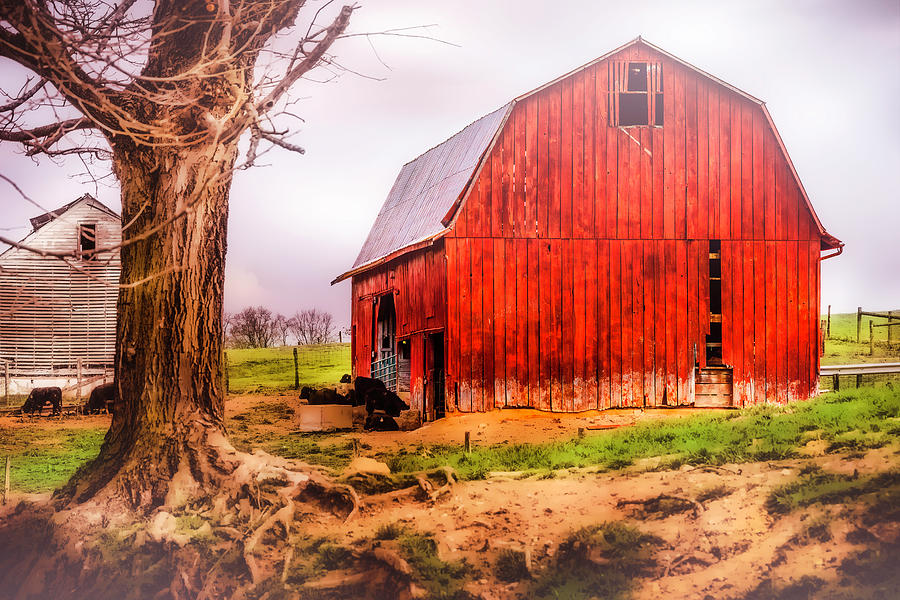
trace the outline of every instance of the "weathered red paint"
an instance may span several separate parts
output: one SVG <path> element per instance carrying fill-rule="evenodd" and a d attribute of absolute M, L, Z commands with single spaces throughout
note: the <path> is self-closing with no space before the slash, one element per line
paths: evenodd
<path fill-rule="evenodd" d="M 723 361 L 733 368 L 734 403 L 738 406 L 810 397 L 818 386 L 819 249 L 839 245 L 818 223 L 762 103 L 640 41 L 515 101 L 440 238 L 424 248 L 417 247 L 387 263 L 353 275 L 354 368 L 357 374 L 368 374 L 371 349 L 372 296 L 395 292 L 400 338 L 414 337 L 410 397 L 414 407 L 422 404 L 425 332 L 444 329 L 447 410 L 480 411 L 506 406 L 528 406 L 546 410 L 569 411 L 626 406 L 691 404 L 693 365 L 706 366 L 706 336 L 710 331 L 709 240 L 721 240 L 723 339 Z M 610 127 L 609 80 L 621 76 L 628 60 L 647 62 L 661 68 L 664 126 Z"/>

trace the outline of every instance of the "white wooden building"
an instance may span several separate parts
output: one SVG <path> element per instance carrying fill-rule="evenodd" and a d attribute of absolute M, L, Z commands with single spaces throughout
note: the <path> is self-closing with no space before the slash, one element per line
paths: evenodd
<path fill-rule="evenodd" d="M 67 385 L 77 376 L 79 361 L 84 378 L 109 372 L 113 365 L 116 329 L 116 310 L 120 265 L 119 250 L 95 254 L 95 249 L 117 246 L 121 239 L 121 224 L 119 215 L 88 194 L 64 206 L 31 219 L 32 231 L 21 241 L 21 245 L 41 251 L 74 254 L 74 258 L 62 258 L 37 253 L 12 246 L 0 254 L 0 376 L 7 364 L 12 378 L 11 393 L 26 393 L 29 388 L 38 385 Z"/>

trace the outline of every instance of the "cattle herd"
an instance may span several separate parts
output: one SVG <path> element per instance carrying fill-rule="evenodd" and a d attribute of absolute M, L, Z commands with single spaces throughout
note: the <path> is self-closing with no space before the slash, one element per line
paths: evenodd
<path fill-rule="evenodd" d="M 45 407 L 49 406 L 49 415 L 54 416 L 62 413 L 62 389 L 58 387 L 38 387 L 32 389 L 21 408 L 21 413 L 31 416 L 42 415 Z M 114 383 L 106 383 L 98 386 L 93 389 L 86 404 L 75 411 L 86 414 L 98 414 L 102 412 L 114 414 L 116 393 Z"/>
<path fill-rule="evenodd" d="M 356 406 L 365 406 L 367 415 L 365 423 L 365 430 L 396 431 L 400 429 L 395 418 L 410 407 L 397 394 L 387 389 L 381 380 L 365 377 L 358 377 L 354 380 L 348 375 L 344 375 L 341 380 L 341 384 L 335 388 L 320 388 L 302 387 L 299 397 L 312 405 L 337 404 Z M 59 415 L 62 409 L 62 390 L 58 387 L 40 387 L 32 389 L 21 409 L 22 413 L 32 416 L 36 413 L 41 415 L 45 406 L 49 404 L 51 415 Z M 93 388 L 86 404 L 81 409 L 84 414 L 97 414 L 102 412 L 115 413 L 116 399 L 116 388 L 114 383 L 106 383 Z"/>
<path fill-rule="evenodd" d="M 340 381 L 341 385 L 336 388 L 318 388 L 302 387 L 300 397 L 312 405 L 337 404 L 356 406 L 365 406 L 367 414 L 365 425 L 365 430 L 392 431 L 400 430 L 394 418 L 400 416 L 401 412 L 409 409 L 408 404 L 401 399 L 397 394 L 387 389 L 383 381 L 377 379 L 365 377 L 357 377 L 353 379 L 348 375 L 344 375 Z"/>

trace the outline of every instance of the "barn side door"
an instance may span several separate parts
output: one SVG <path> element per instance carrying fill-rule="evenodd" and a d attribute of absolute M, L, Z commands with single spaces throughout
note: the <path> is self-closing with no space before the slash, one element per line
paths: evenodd
<path fill-rule="evenodd" d="M 397 355 L 396 316 L 393 291 L 379 296 L 375 300 L 377 304 L 374 308 L 373 332 L 371 359 L 371 377 L 382 380 L 388 389 L 398 392 Z"/>
<path fill-rule="evenodd" d="M 425 385 L 424 386 L 425 396 L 423 404 L 423 420 L 430 421 L 443 418 L 446 412 L 445 403 L 444 342 L 444 335 L 442 331 L 426 335 L 424 358 Z"/>

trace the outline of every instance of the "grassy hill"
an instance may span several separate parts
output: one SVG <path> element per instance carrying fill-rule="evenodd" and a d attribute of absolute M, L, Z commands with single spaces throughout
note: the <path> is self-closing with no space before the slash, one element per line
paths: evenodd
<path fill-rule="evenodd" d="M 227 351 L 229 387 L 231 393 L 275 392 L 292 389 L 294 382 L 294 370 L 293 347 L 284 347 L 253 349 L 232 349 Z M 298 351 L 299 373 L 300 385 L 317 385 L 338 382 L 343 374 L 350 373 L 350 344 L 326 344 L 295 347 Z"/>
<path fill-rule="evenodd" d="M 857 323 L 857 313 L 840 313 L 831 315 L 831 338 L 848 341 L 856 341 Z M 886 323 L 885 319 L 863 316 L 860 331 L 860 342 L 868 344 L 869 336 L 869 328 L 868 323 L 870 319 L 875 324 Z M 874 338 L 876 342 L 887 342 L 887 327 L 875 327 L 874 332 Z M 895 344 L 900 346 L 900 328 L 893 328 L 892 338 Z M 875 310 L 869 309 L 873 312 L 887 312 L 880 309 Z M 892 309 L 899 317 L 900 309 Z M 828 317 L 823 314 L 820 319 L 824 320 Z"/>

